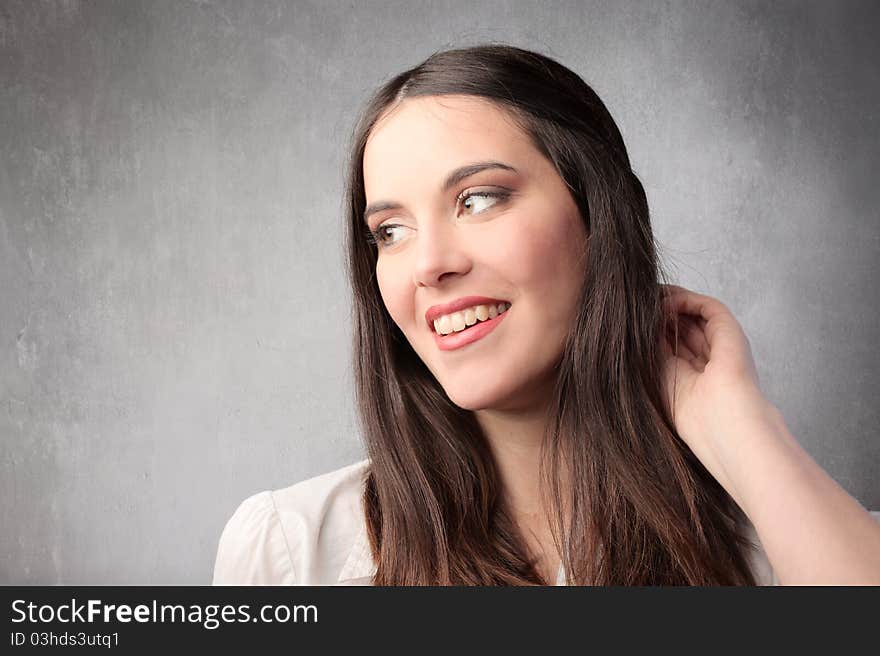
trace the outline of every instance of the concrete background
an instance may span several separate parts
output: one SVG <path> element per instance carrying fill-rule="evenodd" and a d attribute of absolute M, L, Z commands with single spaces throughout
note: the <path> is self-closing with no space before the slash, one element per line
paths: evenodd
<path fill-rule="evenodd" d="M 542 51 L 579 72 L 607 103 L 625 136 L 636 170 L 646 185 L 665 259 L 680 283 L 719 297 L 733 309 L 751 339 L 763 387 L 807 450 L 843 486 L 870 509 L 880 509 L 880 357 L 877 346 L 880 321 L 880 184 L 880 63 L 877 3 L 733 2 L 442 2 L 208 2 L 4 2 L 0 3 L 0 570 L 0 584 L 208 584 L 220 531 L 240 500 L 259 490 L 282 487 L 361 458 L 348 363 L 347 290 L 341 267 L 342 166 L 351 125 L 365 98 L 379 83 L 439 49 L 496 40 Z"/>

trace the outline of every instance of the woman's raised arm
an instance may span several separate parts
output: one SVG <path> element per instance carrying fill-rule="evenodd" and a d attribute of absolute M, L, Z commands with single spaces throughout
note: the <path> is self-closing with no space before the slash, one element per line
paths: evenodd
<path fill-rule="evenodd" d="M 728 308 L 716 299 L 669 284 L 666 298 L 678 322 L 678 336 L 670 324 L 663 345 L 666 361 L 667 398 L 672 400 L 672 416 L 677 431 L 708 470 L 727 490 L 752 521 L 780 584 L 880 584 L 880 524 L 815 462 L 790 433 L 780 412 L 761 393 L 748 339 Z M 678 343 L 677 355 L 671 345 Z"/>

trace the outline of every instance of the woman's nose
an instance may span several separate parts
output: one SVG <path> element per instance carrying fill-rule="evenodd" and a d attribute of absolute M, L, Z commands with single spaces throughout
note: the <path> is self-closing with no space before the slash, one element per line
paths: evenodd
<path fill-rule="evenodd" d="M 462 247 L 459 241 L 462 237 L 457 232 L 458 228 L 453 224 L 442 222 L 437 222 L 420 227 L 416 237 L 415 260 L 413 267 L 413 273 L 414 281 L 417 286 L 436 286 L 445 275 L 453 273 L 462 274 L 467 272 L 471 265 L 470 258 Z"/>

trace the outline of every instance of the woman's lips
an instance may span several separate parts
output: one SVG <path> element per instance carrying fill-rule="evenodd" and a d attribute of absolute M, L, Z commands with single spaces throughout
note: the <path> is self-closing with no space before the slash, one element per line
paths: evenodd
<path fill-rule="evenodd" d="M 445 351 L 455 350 L 482 338 L 494 330 L 508 314 L 510 311 L 510 307 L 506 311 L 498 315 L 494 318 L 485 320 L 477 323 L 459 332 L 454 332 L 444 336 L 433 331 L 435 341 L 439 349 Z"/>
<path fill-rule="evenodd" d="M 436 305 L 431 306 L 425 314 L 426 324 L 429 329 L 434 330 L 433 321 L 444 315 L 449 314 L 482 305 L 490 306 L 508 303 L 507 301 L 481 296 L 465 296 L 457 299 L 449 303 Z"/>

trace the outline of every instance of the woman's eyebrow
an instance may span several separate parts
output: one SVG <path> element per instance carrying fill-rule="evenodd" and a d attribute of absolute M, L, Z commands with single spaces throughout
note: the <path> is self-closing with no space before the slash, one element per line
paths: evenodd
<path fill-rule="evenodd" d="M 447 191 L 454 186 L 463 180 L 477 173 L 487 169 L 502 169 L 516 173 L 518 171 L 514 167 L 504 163 L 496 161 L 484 161 L 465 165 L 455 169 L 448 175 L 443 185 L 443 192 Z M 391 209 L 401 209 L 403 205 L 394 201 L 378 201 L 368 205 L 364 212 L 364 222 L 367 223 L 371 215 L 380 211 Z"/>

